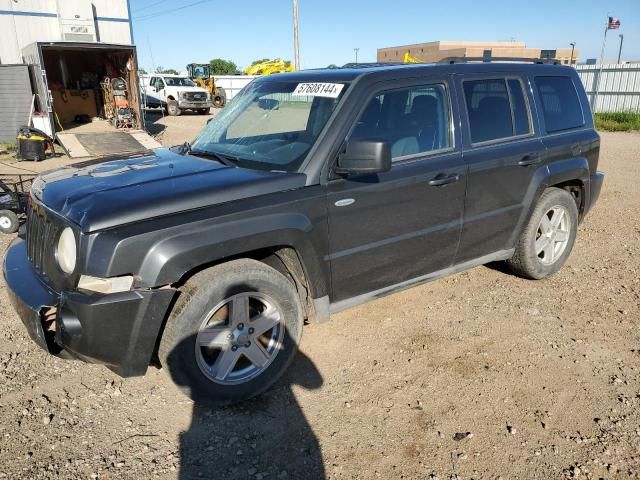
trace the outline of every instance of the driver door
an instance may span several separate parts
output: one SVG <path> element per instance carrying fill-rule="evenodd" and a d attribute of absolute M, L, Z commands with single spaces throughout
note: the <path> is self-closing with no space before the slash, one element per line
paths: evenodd
<path fill-rule="evenodd" d="M 350 139 L 383 140 L 390 144 L 393 163 L 390 171 L 378 174 L 335 176 L 329 182 L 328 194 L 330 253 L 333 304 L 360 296 L 374 297 L 396 287 L 400 288 L 428 274 L 451 266 L 457 250 L 462 224 L 466 177 L 465 167 L 461 157 L 460 142 L 453 130 L 454 106 L 451 101 L 449 79 L 438 79 L 416 85 L 406 85 L 380 91 L 370 100 L 353 128 Z"/>

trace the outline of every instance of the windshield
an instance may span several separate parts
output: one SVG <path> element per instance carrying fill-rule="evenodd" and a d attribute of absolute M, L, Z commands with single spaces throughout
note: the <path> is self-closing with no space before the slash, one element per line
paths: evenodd
<path fill-rule="evenodd" d="M 347 84 L 319 83 L 305 83 L 267 80 L 253 82 L 246 87 L 205 127 L 192 144 L 192 153 L 214 153 L 231 159 L 240 166 L 266 170 L 295 171 L 302 163 L 323 129 L 347 88 Z"/>
<path fill-rule="evenodd" d="M 164 77 L 165 82 L 169 86 L 195 86 L 194 82 L 188 78 L 184 77 Z"/>

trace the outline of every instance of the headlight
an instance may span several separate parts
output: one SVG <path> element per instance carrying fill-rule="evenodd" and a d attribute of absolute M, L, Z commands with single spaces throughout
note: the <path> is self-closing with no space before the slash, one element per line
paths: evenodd
<path fill-rule="evenodd" d="M 100 293 L 116 293 L 130 290 L 133 284 L 133 276 L 125 276 L 106 278 L 102 278 L 85 275 L 81 275 L 78 284 L 77 288 Z"/>
<path fill-rule="evenodd" d="M 71 274 L 75 270 L 77 253 L 76 252 L 76 240 L 72 229 L 68 227 L 62 231 L 59 237 L 56 250 L 56 259 L 62 271 L 67 274 Z"/>

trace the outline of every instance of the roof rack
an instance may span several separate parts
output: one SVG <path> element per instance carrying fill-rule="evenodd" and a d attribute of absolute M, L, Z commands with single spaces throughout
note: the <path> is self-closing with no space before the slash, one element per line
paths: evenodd
<path fill-rule="evenodd" d="M 337 68 L 365 68 L 380 67 L 393 66 L 406 65 L 405 63 L 399 62 L 381 62 L 359 63 L 355 63 L 347 63 L 342 66 Z"/>
<path fill-rule="evenodd" d="M 442 59 L 436 63 L 443 64 L 470 63 L 473 62 L 482 62 L 486 63 L 499 62 L 526 63 L 545 64 L 561 65 L 561 61 L 556 59 L 533 58 L 523 57 L 447 57 Z"/>

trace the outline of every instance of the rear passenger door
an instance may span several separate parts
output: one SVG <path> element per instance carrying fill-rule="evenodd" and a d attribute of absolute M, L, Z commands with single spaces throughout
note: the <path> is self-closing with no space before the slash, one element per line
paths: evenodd
<path fill-rule="evenodd" d="M 466 177 L 458 143 L 454 135 L 449 83 L 443 80 L 422 80 L 420 84 L 386 84 L 369 98 L 363 98 L 363 110 L 354 121 L 350 139 L 381 140 L 390 144 L 393 160 L 391 170 L 380 174 L 340 176 L 335 175 L 329 180 L 328 193 L 330 256 L 332 279 L 332 303 L 383 289 L 450 266 L 455 256 L 461 228 Z"/>
<path fill-rule="evenodd" d="M 531 90 L 527 80 L 516 76 L 466 76 L 456 78 L 464 131 L 463 150 L 463 159 L 468 168 L 467 188 L 463 229 L 456 263 L 479 258 L 513 247 L 514 233 L 519 220 L 526 212 L 527 203 L 534 194 L 535 187 L 532 181 L 535 175 L 542 175 L 543 155 L 543 146 L 533 123 Z"/>
<path fill-rule="evenodd" d="M 580 157 L 585 157 L 593 166 L 597 161 L 599 138 L 593 127 L 589 113 L 583 110 L 580 97 L 586 106 L 587 100 L 581 87 L 576 88 L 575 79 L 565 75 L 544 75 L 533 77 L 534 89 L 540 112 L 541 128 L 543 133 L 542 140 L 547 150 L 547 161 L 552 162 Z"/>

